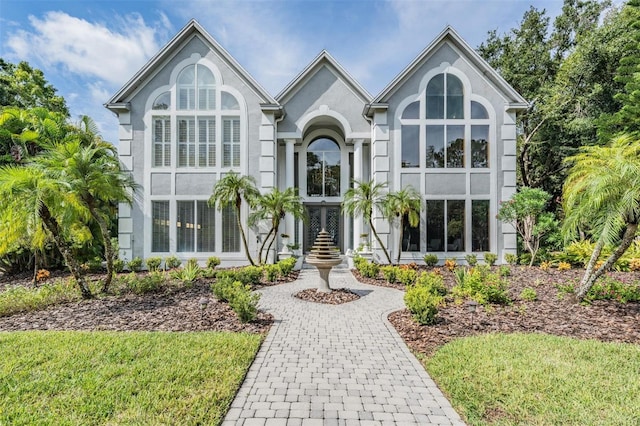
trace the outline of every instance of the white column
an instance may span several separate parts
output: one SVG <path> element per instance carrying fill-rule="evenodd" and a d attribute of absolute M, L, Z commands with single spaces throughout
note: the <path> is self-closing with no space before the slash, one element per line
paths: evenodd
<path fill-rule="evenodd" d="M 354 142 L 354 168 L 353 175 L 355 181 L 363 181 L 363 139 L 356 139 Z M 360 236 L 363 231 L 363 221 L 362 216 L 355 216 L 353 224 L 354 228 L 353 233 L 353 246 L 355 250 L 360 244 Z"/>
<path fill-rule="evenodd" d="M 294 148 L 296 141 L 295 139 L 285 139 L 286 148 L 285 157 L 285 189 L 294 187 L 295 180 L 294 171 Z M 290 235 L 290 242 L 301 243 L 298 241 L 294 241 L 295 237 L 295 222 L 293 216 L 289 214 L 287 214 L 285 219 L 286 233 Z"/>

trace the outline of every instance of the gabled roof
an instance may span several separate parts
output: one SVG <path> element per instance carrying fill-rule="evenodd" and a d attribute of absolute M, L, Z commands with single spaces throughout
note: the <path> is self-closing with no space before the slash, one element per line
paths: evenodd
<path fill-rule="evenodd" d="M 344 81 L 345 81 L 352 91 L 361 98 L 365 102 L 371 102 L 372 96 L 325 50 L 322 50 L 277 96 L 276 99 L 279 103 L 285 103 L 299 91 L 310 78 L 314 75 L 324 66 L 325 66 L 340 77 Z"/>
<path fill-rule="evenodd" d="M 130 95 L 156 71 L 157 67 L 167 60 L 172 57 L 178 47 L 190 40 L 197 35 L 206 43 L 228 64 L 231 69 L 239 75 L 262 101 L 265 107 L 275 106 L 278 103 L 273 98 L 231 55 L 193 18 L 154 56 L 114 95 L 109 100 L 104 106 L 110 109 L 121 109 L 125 106 L 126 98 Z"/>
<path fill-rule="evenodd" d="M 486 79 L 488 79 L 497 89 L 501 91 L 508 100 L 511 106 L 518 109 L 525 109 L 528 105 L 527 101 L 473 49 L 462 38 L 451 26 L 447 26 L 418 56 L 377 95 L 365 109 L 365 113 L 375 108 L 375 104 L 385 104 L 388 99 L 415 71 L 428 58 L 446 41 L 462 52 L 466 59 L 470 61 Z"/>

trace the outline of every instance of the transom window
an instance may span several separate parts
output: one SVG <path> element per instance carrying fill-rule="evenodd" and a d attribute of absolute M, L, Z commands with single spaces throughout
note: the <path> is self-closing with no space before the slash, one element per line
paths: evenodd
<path fill-rule="evenodd" d="M 240 102 L 233 94 L 219 87 L 213 73 L 206 65 L 194 64 L 183 68 L 178 75 L 174 89 L 162 93 L 155 98 L 152 104 L 151 132 L 152 146 L 152 167 L 200 168 L 221 167 L 239 167 L 241 163 L 241 129 Z"/>
<path fill-rule="evenodd" d="M 307 151 L 307 196 L 330 197 L 340 195 L 340 188 L 341 168 L 340 164 L 341 156 L 340 147 L 334 140 L 323 137 L 315 140 L 309 144 Z"/>
<path fill-rule="evenodd" d="M 464 86 L 458 77 L 449 73 L 442 73 L 432 77 L 419 99 L 407 105 L 401 113 L 401 167 L 407 168 L 446 169 L 475 168 L 489 168 L 489 152 L 490 126 L 489 115 L 485 107 L 477 101 L 470 101 L 464 91 Z"/>

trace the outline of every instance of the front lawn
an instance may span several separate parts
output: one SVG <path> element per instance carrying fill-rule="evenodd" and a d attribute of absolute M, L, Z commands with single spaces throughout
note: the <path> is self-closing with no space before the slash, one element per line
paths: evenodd
<path fill-rule="evenodd" d="M 554 425 L 640 425 L 640 346 L 632 344 L 608 343 L 537 334 L 486 334 L 454 340 L 442 347 L 430 358 L 420 356 L 431 376 L 450 399 L 455 408 L 472 425 L 512 425 L 519 424 Z"/>
<path fill-rule="evenodd" d="M 259 347 L 262 337 L 257 334 L 200 332 L 195 333 L 133 332 L 17 332 L 0 334 L 0 424 L 24 425 L 31 424 L 71 425 L 84 424 L 218 424 L 222 419 Z"/>

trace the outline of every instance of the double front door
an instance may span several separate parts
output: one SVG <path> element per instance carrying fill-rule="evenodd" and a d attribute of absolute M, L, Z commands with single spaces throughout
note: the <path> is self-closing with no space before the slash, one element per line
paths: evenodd
<path fill-rule="evenodd" d="M 344 253 L 342 233 L 343 235 L 343 223 L 340 204 L 326 204 L 316 205 L 310 204 L 306 206 L 309 221 L 305 224 L 304 237 L 304 252 L 308 253 L 311 249 L 316 238 L 319 232 L 323 229 L 327 231 L 333 240 L 334 244 Z"/>

